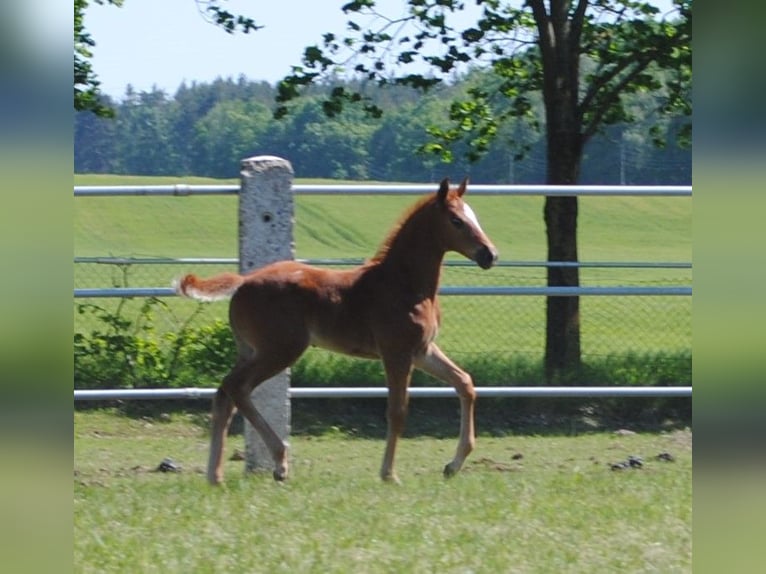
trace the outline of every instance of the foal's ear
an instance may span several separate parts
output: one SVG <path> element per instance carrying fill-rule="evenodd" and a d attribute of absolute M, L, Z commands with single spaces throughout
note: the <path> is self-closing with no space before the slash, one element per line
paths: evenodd
<path fill-rule="evenodd" d="M 463 196 L 467 189 L 468 181 L 468 177 L 465 177 L 456 191 L 459 197 Z"/>
<path fill-rule="evenodd" d="M 441 182 L 439 188 L 437 192 L 437 199 L 439 203 L 445 203 L 450 187 L 448 178 L 444 178 Z"/>

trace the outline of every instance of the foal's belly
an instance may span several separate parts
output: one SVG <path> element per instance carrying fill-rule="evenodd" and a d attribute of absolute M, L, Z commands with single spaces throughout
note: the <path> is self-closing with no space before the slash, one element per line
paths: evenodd
<path fill-rule="evenodd" d="M 370 343 L 360 339 L 355 339 L 352 337 L 330 337 L 314 332 L 310 332 L 310 345 L 338 353 L 360 358 L 374 359 L 379 358 L 379 355 Z"/>

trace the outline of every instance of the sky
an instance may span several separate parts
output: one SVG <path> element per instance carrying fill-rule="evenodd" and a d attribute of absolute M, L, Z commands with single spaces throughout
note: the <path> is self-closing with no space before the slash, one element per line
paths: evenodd
<path fill-rule="evenodd" d="M 138 90 L 148 90 L 156 86 L 172 94 L 183 81 L 209 82 L 220 76 L 236 78 L 242 75 L 253 81 L 264 80 L 273 84 L 289 74 L 293 65 L 299 65 L 305 46 L 321 43 L 322 33 L 344 31 L 346 18 L 340 9 L 341 1 L 280 0 L 274 1 L 233 0 L 222 3 L 231 13 L 248 15 L 265 28 L 255 32 L 230 34 L 205 20 L 194 0 L 125 0 L 123 7 L 91 5 L 86 14 L 86 26 L 96 43 L 93 63 L 104 93 L 117 97 L 123 94 L 128 83 Z M 395 6 L 402 5 L 399 0 L 388 0 L 381 3 Z"/>
<path fill-rule="evenodd" d="M 91 3 L 86 13 L 86 27 L 95 42 L 93 65 L 101 84 L 101 91 L 119 100 L 129 83 L 138 91 L 150 91 L 154 86 L 172 95 L 183 82 L 211 82 L 218 77 L 235 79 L 242 75 L 253 81 L 265 81 L 274 84 L 290 73 L 291 66 L 298 65 L 305 47 L 321 43 L 322 35 L 327 32 L 344 33 L 347 19 L 340 8 L 346 1 L 337 0 L 232 0 L 220 3 L 232 13 L 249 16 L 265 27 L 255 32 L 230 34 L 204 19 L 195 0 L 126 0 L 121 8 Z M 377 0 L 382 12 L 393 15 L 403 13 L 404 0 Z M 470 16 L 478 13 L 475 3 L 468 0 L 466 4 L 465 25 L 476 20 Z M 657 0 L 655 4 L 667 10 L 671 0 Z"/>

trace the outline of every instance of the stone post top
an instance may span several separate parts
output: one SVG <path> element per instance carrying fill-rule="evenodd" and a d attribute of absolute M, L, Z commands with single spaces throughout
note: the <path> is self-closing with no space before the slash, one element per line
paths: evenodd
<path fill-rule="evenodd" d="M 267 155 L 260 155 L 247 158 L 241 160 L 241 169 L 247 171 L 261 171 L 266 169 L 279 168 L 286 168 L 292 175 L 293 171 L 291 163 L 287 160 L 277 156 Z"/>

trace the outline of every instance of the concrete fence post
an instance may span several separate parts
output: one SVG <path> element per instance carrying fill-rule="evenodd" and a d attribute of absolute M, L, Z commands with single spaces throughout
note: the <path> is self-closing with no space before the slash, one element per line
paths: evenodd
<path fill-rule="evenodd" d="M 289 161 L 275 156 L 257 156 L 241 160 L 239 206 L 239 244 L 240 272 L 245 273 L 273 262 L 294 258 L 294 241 L 293 237 L 294 205 L 292 188 L 293 170 Z M 287 441 L 290 429 L 289 369 L 260 384 L 251 395 L 251 399 L 263 416 L 282 439 Z M 244 471 L 273 470 L 273 461 L 267 448 L 254 428 L 245 420 L 246 465 Z"/>

